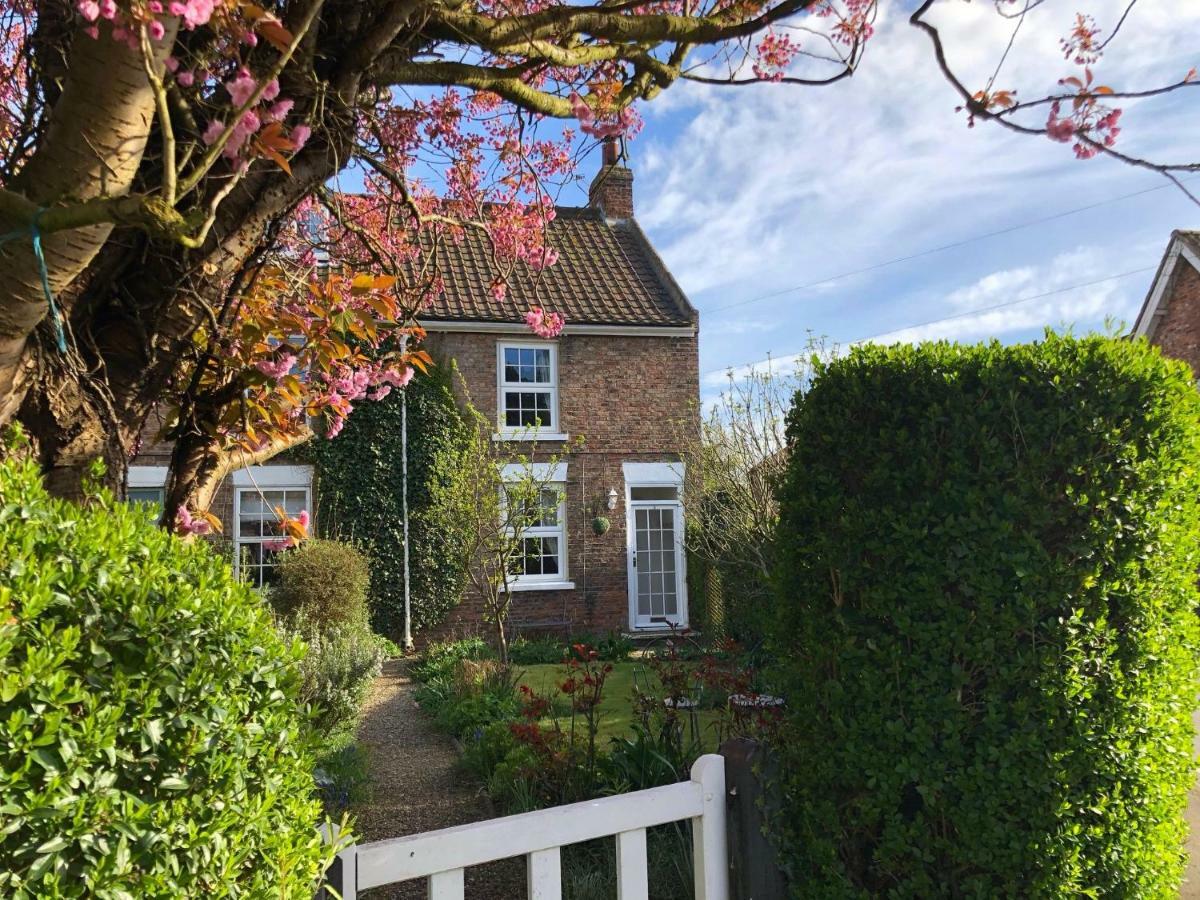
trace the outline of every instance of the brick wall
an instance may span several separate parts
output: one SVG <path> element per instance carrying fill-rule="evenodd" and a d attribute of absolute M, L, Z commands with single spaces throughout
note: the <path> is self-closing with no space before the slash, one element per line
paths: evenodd
<path fill-rule="evenodd" d="M 515 630 L 600 631 L 629 628 L 623 463 L 675 461 L 681 434 L 695 429 L 699 398 L 697 338 L 570 335 L 558 339 L 559 430 L 585 443 L 562 457 L 568 467 L 566 491 L 568 578 L 576 584 L 574 590 L 517 592 L 510 617 Z M 497 344 L 506 338 L 493 334 L 431 333 L 428 346 L 437 359 L 454 358 L 474 404 L 490 421 L 497 421 Z M 483 631 L 482 597 L 468 595 L 436 636 L 473 634 Z M 612 523 L 604 536 L 593 533 L 591 503 L 606 498 L 610 487 L 618 492 L 618 508 L 603 513 Z M 550 456 L 561 444 L 539 444 L 538 458 Z"/>
<path fill-rule="evenodd" d="M 1200 274 L 1185 260 L 1181 259 L 1175 268 L 1174 275 L 1165 298 L 1166 312 L 1156 327 L 1152 342 L 1161 347 L 1166 355 L 1186 361 L 1192 366 L 1194 372 L 1200 377 Z"/>

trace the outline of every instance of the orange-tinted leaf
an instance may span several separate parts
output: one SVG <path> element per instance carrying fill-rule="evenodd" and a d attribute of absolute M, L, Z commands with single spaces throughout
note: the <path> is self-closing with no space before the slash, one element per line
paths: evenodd
<path fill-rule="evenodd" d="M 294 35 L 276 18 L 269 16 L 259 21 L 256 27 L 256 31 L 275 48 L 281 52 L 286 52 L 294 39 Z"/>

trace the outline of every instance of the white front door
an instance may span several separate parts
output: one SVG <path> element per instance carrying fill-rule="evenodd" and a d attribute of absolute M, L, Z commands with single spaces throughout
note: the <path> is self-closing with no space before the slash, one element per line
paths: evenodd
<path fill-rule="evenodd" d="M 630 589 L 634 628 L 648 628 L 686 625 L 682 505 L 677 502 L 635 502 L 630 502 Z"/>

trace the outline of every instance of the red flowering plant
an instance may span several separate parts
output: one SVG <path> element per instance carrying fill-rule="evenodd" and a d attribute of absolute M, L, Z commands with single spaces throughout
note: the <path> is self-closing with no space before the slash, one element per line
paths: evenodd
<path fill-rule="evenodd" d="M 613 670 L 612 664 L 600 660 L 596 650 L 585 644 L 574 644 L 565 656 L 552 695 L 545 695 L 524 684 L 520 685 L 521 719 L 510 724 L 510 731 L 517 741 L 532 751 L 537 762 L 536 770 L 523 773 L 539 798 L 546 803 L 563 803 L 594 796 L 597 786 L 598 739 L 600 726 L 600 713 L 606 681 Z M 557 711 L 564 707 L 569 711 L 565 723 Z"/>
<path fill-rule="evenodd" d="M 570 745 L 573 752 L 577 746 L 576 735 L 576 717 L 582 718 L 585 727 L 586 769 L 590 780 L 595 776 L 600 709 L 606 680 L 613 670 L 611 663 L 601 661 L 597 650 L 587 645 L 579 643 L 572 645 L 570 652 L 564 659 L 564 678 L 558 685 L 559 691 L 570 699 Z"/>

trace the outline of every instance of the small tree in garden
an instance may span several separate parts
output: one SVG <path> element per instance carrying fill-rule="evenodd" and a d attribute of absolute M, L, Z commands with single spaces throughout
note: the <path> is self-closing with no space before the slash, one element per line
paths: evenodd
<path fill-rule="evenodd" d="M 433 502 L 428 515 L 442 527 L 448 543 L 458 551 L 460 564 L 467 574 L 470 587 L 482 598 L 485 618 L 493 630 L 501 662 L 508 664 L 508 646 L 506 626 L 514 595 L 512 588 L 516 575 L 541 558 L 541 539 L 525 533 L 539 524 L 550 524 L 558 516 L 563 496 L 553 471 L 560 457 L 552 455 L 543 462 L 535 462 L 531 453 L 510 457 L 493 437 L 494 425 L 468 402 L 466 414 L 471 426 L 467 439 L 452 459 L 456 478 L 431 487 Z"/>
<path fill-rule="evenodd" d="M 789 720 L 782 744 L 786 804 L 778 834 L 800 897 L 1175 897 L 1183 870 L 1184 804 L 1196 777 L 1190 716 L 1197 694 L 1197 569 L 1200 564 L 1200 403 L 1190 370 L 1141 341 L 1050 336 L 1028 345 L 858 347 L 838 361 L 822 365 L 788 421 L 792 452 L 781 496 L 777 644 Z"/>
<path fill-rule="evenodd" d="M 743 641 L 762 637 L 761 617 L 770 607 L 775 551 L 775 534 L 780 512 L 775 494 L 789 463 L 789 445 L 785 421 L 793 399 L 808 375 L 807 363 L 769 364 L 744 373 L 729 372 L 727 383 L 702 419 L 698 436 L 693 426 L 680 428 L 679 445 L 684 448 L 689 506 L 688 549 L 706 572 L 714 572 L 731 589 L 722 591 L 725 630 Z M 810 340 L 810 351 L 819 352 L 823 345 Z"/>

